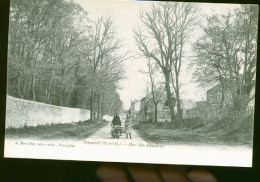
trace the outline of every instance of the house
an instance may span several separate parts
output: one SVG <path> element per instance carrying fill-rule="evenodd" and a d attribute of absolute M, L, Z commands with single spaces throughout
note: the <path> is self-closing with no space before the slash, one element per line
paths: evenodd
<path fill-rule="evenodd" d="M 154 107 L 153 97 L 151 93 L 147 93 L 145 97 L 143 97 L 140 101 L 140 114 L 139 112 L 140 120 L 138 121 L 143 122 L 153 122 L 154 120 L 155 114 L 154 116 L 155 110 L 155 105 Z M 165 91 L 161 96 L 161 97 L 157 106 L 157 121 L 160 122 L 170 121 L 171 119 L 170 111 L 167 100 L 167 95 Z M 172 97 L 172 101 L 175 106 L 175 97 Z"/>
<path fill-rule="evenodd" d="M 184 119 L 195 118 L 200 117 L 198 118 L 203 118 L 204 120 L 208 120 L 208 118 L 213 118 L 217 119 L 221 117 L 221 115 L 226 114 L 230 114 L 228 108 L 233 105 L 233 98 L 237 93 L 238 89 L 237 88 L 237 83 L 234 82 L 229 79 L 225 79 L 224 81 L 223 79 L 223 85 L 219 82 L 218 84 L 206 91 L 207 97 L 206 101 L 200 101 L 196 102 L 194 106 L 189 108 L 186 105 L 186 111 L 183 112 L 183 117 Z M 250 93 L 248 102 L 247 109 L 248 114 L 252 114 L 254 112 L 255 92 L 255 87 L 253 87 Z M 223 93 L 222 90 L 222 85 L 224 88 Z M 251 82 L 255 82 L 254 80 Z"/>
<path fill-rule="evenodd" d="M 223 83 L 224 89 L 222 93 L 222 84 L 220 83 L 211 88 L 206 91 L 206 97 L 207 95 L 206 101 L 197 101 L 194 107 L 186 111 L 186 117 L 184 118 L 202 118 L 205 120 L 210 117 L 211 118 L 216 118 L 218 117 L 220 112 L 222 112 L 222 108 L 229 106 L 232 102 L 232 93 L 234 93 L 235 89 L 235 87 L 233 83 L 229 81 L 223 81 Z M 221 108 L 221 104 L 223 104 L 222 106 Z M 222 99 L 223 96 L 223 101 Z"/>
<path fill-rule="evenodd" d="M 222 93 L 222 84 L 220 83 L 216 85 L 207 91 L 207 102 L 211 108 L 213 110 L 217 110 L 219 109 L 221 105 L 222 99 L 223 97 L 223 106 L 227 106 L 231 104 L 232 102 L 232 93 L 235 93 L 236 89 L 235 85 L 233 82 L 229 81 L 224 81 L 223 84 L 224 89 Z"/>
<path fill-rule="evenodd" d="M 138 100 L 134 100 L 132 101 L 131 102 L 130 110 L 131 118 L 131 122 L 138 122 L 140 119 L 140 101 Z"/>
<path fill-rule="evenodd" d="M 148 98 L 147 97 L 143 97 L 140 101 L 140 107 L 139 118 L 139 122 L 147 122 L 147 102 Z"/>
<path fill-rule="evenodd" d="M 195 107 L 196 109 L 196 102 L 192 100 L 182 99 L 180 102 L 181 114 L 181 118 L 185 119 L 189 118 L 193 118 L 196 117 L 197 113 L 194 109 Z"/>
<path fill-rule="evenodd" d="M 196 103 L 196 115 L 205 119 L 210 118 L 214 118 L 218 119 L 219 118 L 224 114 L 229 114 L 229 108 L 233 107 L 234 101 L 233 99 L 236 95 L 239 90 L 237 87 L 237 83 L 234 81 L 230 79 L 225 79 L 221 82 L 223 83 L 218 83 L 218 84 L 206 91 L 207 97 L 206 101 Z M 248 109 L 251 113 L 252 109 L 252 103 L 253 102 L 249 101 L 248 105 Z M 254 95 L 253 90 L 250 94 L 250 95 Z"/>
<path fill-rule="evenodd" d="M 143 97 L 140 101 L 140 122 L 153 122 L 154 120 L 155 109 L 152 95 L 151 93 L 147 93 L 145 97 Z M 161 96 L 160 100 L 157 106 L 157 121 L 160 122 L 171 121 L 171 115 L 167 100 L 167 95 L 166 90 Z M 181 100 L 180 101 L 180 112 L 181 118 L 185 118 L 184 119 L 193 117 L 197 116 L 197 111 L 193 110 L 196 106 L 196 102 L 192 100 L 183 99 Z M 175 97 L 172 97 L 172 101 L 174 106 L 174 114 L 178 113 L 177 112 L 176 101 Z"/>

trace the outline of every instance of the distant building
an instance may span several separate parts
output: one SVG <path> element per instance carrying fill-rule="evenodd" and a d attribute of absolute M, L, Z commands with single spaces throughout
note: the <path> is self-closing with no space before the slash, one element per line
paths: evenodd
<path fill-rule="evenodd" d="M 138 122 L 140 119 L 140 101 L 138 100 L 133 100 L 135 101 L 131 101 L 130 111 L 131 117 L 131 122 Z"/>
<path fill-rule="evenodd" d="M 192 100 L 186 100 L 184 99 L 180 100 L 180 112 L 181 118 L 185 119 L 196 118 L 204 118 L 206 121 L 208 117 L 212 118 L 219 117 L 221 112 L 222 112 L 228 107 L 233 104 L 232 99 L 233 95 L 236 94 L 237 88 L 236 83 L 227 79 L 223 81 L 224 86 L 224 90 L 222 93 L 222 87 L 221 83 L 218 84 L 206 91 L 207 97 L 206 101 L 198 101 L 196 102 Z M 134 115 L 135 121 L 142 122 L 154 122 L 154 115 L 155 111 L 154 106 L 152 94 L 147 92 L 145 97 L 142 98 L 139 103 L 139 110 L 134 109 L 137 102 L 136 100 L 131 104 L 132 112 L 136 114 Z M 166 90 L 162 95 L 160 100 L 157 106 L 157 121 L 160 122 L 171 121 L 171 116 L 170 111 L 167 100 Z M 254 109 L 254 104 L 255 86 L 251 91 L 250 96 L 250 100 L 248 104 L 248 109 L 247 107 L 248 112 L 252 113 Z M 177 114 L 177 108 L 175 102 L 176 101 L 175 97 L 172 97 L 172 101 L 174 105 L 174 113 Z M 222 94 L 224 94 L 224 98 L 222 101 Z M 224 106 L 221 109 L 221 104 Z"/>
<path fill-rule="evenodd" d="M 222 93 L 222 87 L 221 83 L 218 84 L 206 91 L 207 98 L 206 101 L 198 101 L 195 103 L 195 107 L 192 108 L 187 110 L 186 113 L 186 117 L 184 118 L 201 118 L 205 119 L 209 117 L 217 117 L 220 111 L 219 111 L 221 107 Z M 224 95 L 223 106 L 227 106 L 231 104 L 229 103 L 232 103 L 232 93 L 234 89 L 234 86 L 232 89 L 232 84 L 229 85 L 227 81 L 225 82 L 224 83 L 224 87 L 225 89 L 223 93 Z"/>
<path fill-rule="evenodd" d="M 195 107 L 196 109 L 196 102 L 192 100 L 188 100 L 184 99 L 180 101 L 181 112 L 181 116 L 183 119 L 192 118 L 196 117 L 196 113 L 197 114 L 194 109 Z"/>
<path fill-rule="evenodd" d="M 210 105 L 211 110 L 216 110 L 220 109 L 222 97 L 222 84 L 220 83 L 218 84 L 207 91 L 207 101 L 209 107 Z M 235 85 L 231 82 L 224 81 L 224 89 L 223 93 L 224 95 L 223 106 L 227 106 L 231 104 L 232 102 L 232 93 L 236 92 L 235 91 Z"/>
<path fill-rule="evenodd" d="M 154 122 L 155 118 L 155 108 L 152 95 L 153 94 L 149 93 L 147 95 L 140 100 L 140 122 Z M 167 99 L 167 95 L 166 90 L 162 95 L 159 102 L 157 106 L 157 120 L 158 122 L 162 122 L 171 121 L 171 115 L 170 110 Z M 195 117 L 195 111 L 191 110 L 196 107 L 196 105 L 195 101 L 191 100 L 182 99 L 181 101 L 180 99 L 180 112 L 181 118 L 187 119 L 185 118 Z M 176 114 L 177 113 L 176 98 L 172 96 L 172 100 L 174 107 L 174 114 Z"/>
<path fill-rule="evenodd" d="M 147 95 L 140 100 L 140 116 L 139 121 L 142 122 L 154 122 L 155 118 L 153 117 L 155 117 L 154 112 L 155 114 L 155 108 L 152 95 L 151 93 L 147 93 Z M 170 121 L 171 120 L 171 116 L 170 111 L 167 100 L 167 96 L 166 92 L 164 92 L 161 97 L 159 102 L 157 106 L 157 121 L 160 122 Z M 172 97 L 172 101 L 175 106 L 175 97 Z"/>
<path fill-rule="evenodd" d="M 139 122 L 147 122 L 147 100 L 150 100 L 146 97 L 143 97 L 140 101 L 140 107 L 139 118 Z"/>
<path fill-rule="evenodd" d="M 223 82 L 224 86 L 224 90 L 222 93 L 222 87 L 221 83 L 218 84 L 206 91 L 207 97 L 206 101 L 202 101 L 196 102 L 196 106 L 194 108 L 186 110 L 186 118 L 194 118 L 198 117 L 206 119 L 210 117 L 211 118 L 218 118 L 222 116 L 220 115 L 225 113 L 223 112 L 229 112 L 228 109 L 233 103 L 233 98 L 231 98 L 237 94 L 237 90 L 236 83 L 233 82 L 235 81 L 226 80 L 224 81 Z M 247 111 L 249 114 L 253 113 L 254 109 L 254 105 L 255 87 L 253 87 L 250 93 L 249 99 L 247 107 Z M 222 98 L 223 94 L 224 96 L 223 101 Z M 221 106 L 221 101 L 223 105 Z"/>

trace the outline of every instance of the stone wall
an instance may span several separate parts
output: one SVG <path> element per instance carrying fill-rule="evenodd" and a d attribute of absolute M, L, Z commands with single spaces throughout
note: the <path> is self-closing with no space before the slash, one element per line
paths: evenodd
<path fill-rule="evenodd" d="M 83 121 L 90 119 L 90 111 L 76 108 L 70 108 L 51 105 L 48 104 L 31 101 L 15 98 L 7 95 L 6 108 L 6 128 L 12 127 L 17 128 L 25 126 L 25 125 L 30 126 L 44 125 L 54 123 L 67 123 Z"/>

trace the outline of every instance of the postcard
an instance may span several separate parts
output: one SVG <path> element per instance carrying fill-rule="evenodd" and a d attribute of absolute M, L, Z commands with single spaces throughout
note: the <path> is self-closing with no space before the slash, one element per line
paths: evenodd
<path fill-rule="evenodd" d="M 258 6 L 253 4 L 214 4 L 210 3 L 118 0 L 37 0 L 33 1 L 21 0 L 11 0 L 10 7 L 7 71 L 7 93 L 4 154 L 5 158 L 54 159 L 63 160 L 169 164 L 252 167 L 255 100 L 255 92 L 258 20 Z"/>

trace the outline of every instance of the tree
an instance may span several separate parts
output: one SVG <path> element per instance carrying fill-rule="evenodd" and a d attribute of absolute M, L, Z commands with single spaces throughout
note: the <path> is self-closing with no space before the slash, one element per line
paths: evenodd
<path fill-rule="evenodd" d="M 111 17 L 107 16 L 108 17 L 101 17 L 96 20 L 94 27 L 95 31 L 94 31 L 92 51 L 88 58 L 89 61 L 92 68 L 92 78 L 91 89 L 90 110 L 91 112 L 90 119 L 93 120 L 94 107 L 95 103 L 94 96 L 97 95 L 97 107 L 96 109 L 98 113 L 100 113 L 101 99 L 102 94 L 104 100 L 105 85 L 104 83 L 108 84 L 112 82 L 118 82 L 122 77 L 123 70 L 122 67 L 122 62 L 126 56 L 121 55 L 117 52 L 121 47 L 120 40 L 116 38 L 115 29 L 113 25 L 113 21 Z"/>
<path fill-rule="evenodd" d="M 241 31 L 239 31 L 239 35 L 243 41 L 240 51 L 242 59 L 243 69 L 241 85 L 241 94 L 246 94 L 248 97 L 255 84 L 256 83 L 252 80 L 255 79 L 256 69 L 256 65 L 257 45 L 257 41 L 258 19 L 258 6 L 254 5 L 241 5 L 241 10 L 237 10 L 236 13 L 237 18 L 236 19 L 235 24 L 236 28 Z"/>
<path fill-rule="evenodd" d="M 148 101 L 147 99 L 145 105 L 148 105 L 148 103 L 152 100 L 154 108 L 154 122 L 157 122 L 158 109 L 158 105 L 161 100 L 161 98 L 163 94 L 165 91 L 164 86 L 166 84 L 162 83 L 161 76 L 161 74 L 155 64 L 152 64 L 150 59 L 148 59 L 147 66 L 148 67 L 148 71 L 140 71 L 143 73 L 148 75 L 149 77 L 149 86 L 151 90 L 151 93 L 152 97 L 150 101 L 150 99 L 149 97 L 150 93 L 147 93 L 147 95 Z"/>
<path fill-rule="evenodd" d="M 197 81 L 201 83 L 202 86 L 209 84 L 213 85 L 219 83 L 221 84 L 221 97 L 220 108 L 224 107 L 225 93 L 228 89 L 232 94 L 233 109 L 243 109 L 247 104 L 250 93 L 254 85 L 253 79 L 255 75 L 256 61 L 256 41 L 257 35 L 256 31 L 257 23 L 257 7 L 252 5 L 242 5 L 242 7 L 233 12 L 223 15 L 214 15 L 206 19 L 207 24 L 203 28 L 204 34 L 195 44 L 194 49 L 198 55 L 194 62 L 196 69 L 194 75 Z"/>
<path fill-rule="evenodd" d="M 223 22 L 215 15 L 207 18 L 207 24 L 204 28 L 205 35 L 201 36 L 195 44 L 194 49 L 197 54 L 197 57 L 194 63 L 197 65 L 194 74 L 195 79 L 200 83 L 202 87 L 206 87 L 208 85 L 213 85 L 216 83 L 221 83 L 221 99 L 220 108 L 222 108 L 224 104 L 225 96 L 225 86 L 228 84 L 225 84 L 228 76 L 228 70 L 226 69 L 227 65 L 223 59 L 223 55 L 225 54 L 223 38 L 224 38 L 220 32 L 220 25 L 226 26 L 221 30 L 227 31 L 227 26 L 229 29 L 229 22 L 231 15 L 230 14 L 221 17 L 224 19 Z"/>
<path fill-rule="evenodd" d="M 104 102 L 106 102 L 109 96 L 104 94 L 109 91 L 110 89 L 111 91 L 111 83 L 114 87 L 114 92 L 116 92 L 117 86 L 118 81 L 124 78 L 124 71 L 123 64 L 122 64 L 125 58 L 125 54 L 122 55 L 116 51 L 114 53 L 107 56 L 100 62 L 99 71 L 99 76 L 98 81 L 99 79 L 98 94 L 98 108 L 97 112 L 100 113 L 101 119 L 104 114 Z"/>
<path fill-rule="evenodd" d="M 108 114 L 112 116 L 115 113 L 120 113 L 122 111 L 122 107 L 123 105 L 119 95 L 116 90 L 117 88 L 113 83 L 108 86 L 107 85 L 106 91 L 103 96 L 104 96 L 104 100 L 102 100 L 102 110 L 103 114 Z"/>
<path fill-rule="evenodd" d="M 174 107 L 172 100 L 173 96 L 171 90 L 171 80 L 173 80 L 174 91 L 177 99 L 178 99 L 177 103 L 177 119 L 179 122 L 180 106 L 180 95 L 179 86 L 180 88 L 179 77 L 182 63 L 183 53 L 183 48 L 189 37 L 192 30 L 198 14 L 197 13 L 195 5 L 192 3 L 172 3 L 164 2 L 157 5 L 151 5 L 151 11 L 143 12 L 140 13 L 140 17 L 143 27 L 138 29 L 134 31 L 136 43 L 141 53 L 141 55 L 156 62 L 157 65 L 161 70 L 164 76 L 166 92 L 167 92 L 167 99 L 169 102 L 169 106 L 171 115 L 171 119 L 172 123 L 175 120 Z"/>
<path fill-rule="evenodd" d="M 120 40 L 116 38 L 115 29 L 111 17 L 102 17 L 93 23 L 88 17 L 88 13 L 80 6 L 72 1 L 60 0 L 31 1 L 21 0 L 15 0 L 11 1 L 10 19 L 8 73 L 8 94 L 16 97 L 55 105 L 71 107 L 77 107 L 90 110 L 99 113 L 99 115 L 111 113 L 111 106 L 118 112 L 122 107 L 122 103 L 117 92 L 118 87 L 117 82 L 124 77 L 123 61 L 126 54 L 118 52 L 122 45 Z"/>
<path fill-rule="evenodd" d="M 74 3 L 61 0 L 31 1 L 20 0 L 20 1 L 15 0 L 11 2 L 10 19 L 9 46 L 8 75 L 8 94 L 25 99 L 38 101 L 56 105 L 70 106 L 77 107 L 78 100 L 76 96 L 76 91 L 79 87 L 79 80 L 82 75 L 80 69 L 86 65 L 83 61 L 84 54 L 89 53 L 89 38 L 88 38 L 90 30 L 88 15 L 80 6 Z"/>

